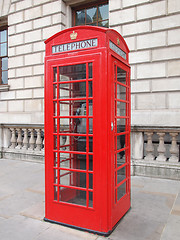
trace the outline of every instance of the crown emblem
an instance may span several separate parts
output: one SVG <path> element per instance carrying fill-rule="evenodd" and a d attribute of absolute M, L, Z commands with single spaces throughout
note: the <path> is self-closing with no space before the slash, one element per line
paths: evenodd
<path fill-rule="evenodd" d="M 73 31 L 70 35 L 71 40 L 75 40 L 77 37 L 77 32 L 75 32 Z"/>
<path fill-rule="evenodd" d="M 121 39 L 117 38 L 117 44 L 120 45 L 120 40 Z"/>

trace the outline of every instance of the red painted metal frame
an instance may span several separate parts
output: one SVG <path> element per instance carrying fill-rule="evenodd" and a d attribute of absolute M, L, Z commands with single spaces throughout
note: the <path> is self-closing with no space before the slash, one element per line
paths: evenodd
<path fill-rule="evenodd" d="M 127 212 L 130 207 L 130 67 L 128 61 L 128 56 L 129 50 L 123 38 L 116 31 L 99 27 L 87 26 L 80 26 L 64 30 L 54 35 L 46 41 L 45 74 L 45 220 L 52 221 L 98 233 L 108 235 L 123 215 Z M 59 75 L 59 67 L 71 65 L 86 64 L 86 72 L 88 72 L 88 63 L 93 63 L 93 75 L 92 79 L 93 85 L 93 97 L 86 96 L 84 99 L 88 105 L 89 100 L 93 100 L 93 116 L 86 115 L 80 118 L 93 119 L 93 133 L 71 133 L 71 129 L 64 133 L 60 132 L 59 125 L 59 120 L 64 117 L 59 115 L 59 102 L 66 101 L 58 98 L 53 99 L 53 85 L 56 85 L 53 81 L 53 68 L 57 66 L 57 76 Z M 89 138 L 93 136 L 93 151 L 89 152 L 88 146 L 85 152 L 79 152 L 87 157 L 87 165 L 85 170 L 79 169 L 75 167 L 64 168 L 59 165 L 59 153 L 65 153 L 74 154 L 78 152 L 71 149 L 68 151 L 60 150 L 59 136 L 73 136 L 86 136 L 88 145 Z M 116 150 L 114 144 L 117 135 L 123 135 L 117 133 L 116 119 L 121 117 L 117 117 L 114 110 L 117 101 L 119 101 L 114 95 L 114 85 L 118 84 L 116 70 L 118 67 L 126 71 L 126 100 L 122 101 L 126 103 L 126 129 L 125 133 L 126 145 L 125 149 Z M 52 46 L 95 38 L 98 38 L 98 46 L 89 49 L 70 51 L 52 54 Z M 79 180 L 75 173 L 83 173 L 87 175 L 86 187 L 59 185 L 60 170 L 67 170 L 73 174 L 70 181 L 78 182 Z M 77 190 L 85 190 L 88 198 L 90 191 L 93 193 L 93 206 L 90 206 L 87 198 L 86 206 L 80 206 L 66 201 L 74 196 Z M 126 149 L 126 163 L 119 168 L 115 163 L 115 155 Z M 118 184 L 115 178 L 117 171 L 124 166 L 126 167 L 126 176 L 124 181 Z M 126 193 L 118 202 L 116 198 L 116 189 L 125 182 L 126 184 Z M 113 42 L 114 44 L 126 53 L 126 60 L 109 48 L 109 41 Z M 56 200 L 54 196 L 54 187 L 61 187 L 66 187 L 64 201 L 60 200 L 59 189 Z M 86 79 L 82 80 L 73 80 L 73 82 L 86 82 L 86 91 L 88 87 L 89 80 L 86 74 Z M 89 169 L 89 157 L 93 155 L 93 169 Z M 89 187 L 89 174 L 93 174 L 93 183 L 92 188 Z M 77 34 L 76 40 L 71 40 L 70 35 L 74 30 Z M 53 102 L 57 102 L 57 116 L 54 116 L 54 109 Z M 57 136 L 57 149 L 54 149 L 54 136 Z M 57 92 L 61 83 L 58 76 L 57 79 Z M 57 165 L 54 167 L 54 156 L 57 155 Z M 55 121 L 58 123 L 56 133 L 54 126 Z M 76 119 L 77 116 L 66 117 L 70 119 Z M 61 177 L 70 174 L 64 172 Z M 87 130 L 89 121 L 86 120 Z M 70 97 L 66 102 L 74 99 Z M 69 196 L 68 189 L 72 190 Z M 74 98 L 77 100 L 83 98 Z M 55 171 L 58 174 L 54 175 Z M 62 161 L 69 161 L 65 159 Z M 112 128 L 112 122 L 114 127 Z M 76 163 L 72 162 L 72 165 Z"/>

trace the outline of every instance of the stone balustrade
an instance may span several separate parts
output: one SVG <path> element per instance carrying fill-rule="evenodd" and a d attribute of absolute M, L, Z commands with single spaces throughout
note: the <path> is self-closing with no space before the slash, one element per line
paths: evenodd
<path fill-rule="evenodd" d="M 43 145 L 44 137 L 44 130 L 40 128 L 35 127 L 37 128 L 19 127 L 9 127 L 11 134 L 10 144 L 9 148 L 12 149 L 32 150 L 36 151 L 40 151 L 44 149 L 44 143 Z"/>
<path fill-rule="evenodd" d="M 30 160 L 38 160 L 42 161 L 43 160 L 44 152 L 44 126 L 42 125 L 0 125 L 0 150 L 2 157 L 8 158 L 12 158 Z"/>
<path fill-rule="evenodd" d="M 180 128 L 174 128 L 166 127 L 162 128 L 150 127 L 132 127 L 131 138 L 131 167 L 133 175 L 138 175 L 154 177 L 158 177 L 174 179 L 180 179 Z M 39 161 L 43 162 L 44 154 L 44 125 L 0 125 L 0 157 L 12 159 L 18 159 L 32 161 Z M 68 139 L 63 139 L 62 137 L 61 141 L 65 144 L 64 141 L 68 143 Z"/>
<path fill-rule="evenodd" d="M 153 176 L 180 179 L 180 128 L 174 128 L 166 127 L 162 128 L 150 127 L 133 127 L 131 135 L 131 148 L 132 170 L 135 175 Z"/>

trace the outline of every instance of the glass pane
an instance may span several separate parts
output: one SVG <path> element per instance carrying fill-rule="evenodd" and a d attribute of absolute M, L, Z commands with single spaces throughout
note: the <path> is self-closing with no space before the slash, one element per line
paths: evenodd
<path fill-rule="evenodd" d="M 70 179 L 72 176 L 71 177 L 71 172 L 70 172 L 66 170 L 59 170 L 60 184 L 61 185 L 65 185 L 69 186 L 70 184 Z"/>
<path fill-rule="evenodd" d="M 118 67 L 117 68 L 117 81 L 121 83 L 126 84 L 126 71 L 125 71 L 122 69 Z"/>
<path fill-rule="evenodd" d="M 62 168 L 77 169 L 86 170 L 86 155 L 82 154 L 63 153 L 60 153 L 60 167 Z"/>
<path fill-rule="evenodd" d="M 68 118 L 61 118 L 60 121 L 59 129 L 60 133 L 74 133 L 85 134 L 86 132 L 86 118 L 72 118 L 74 119 Z"/>
<path fill-rule="evenodd" d="M 62 187 L 60 187 L 60 201 L 66 202 L 78 205 L 85 206 L 86 206 L 86 191 L 84 191 L 73 189 Z"/>
<path fill-rule="evenodd" d="M 117 119 L 117 133 L 125 132 L 126 131 L 125 122 L 126 124 L 126 119 L 122 119 L 124 118 L 120 119 Z"/>
<path fill-rule="evenodd" d="M 54 74 L 53 82 L 57 82 L 57 67 L 54 67 L 53 70 L 53 76 Z"/>
<path fill-rule="evenodd" d="M 63 168 L 69 168 L 70 166 L 71 154 L 69 153 L 59 153 L 60 155 L 60 167 Z"/>
<path fill-rule="evenodd" d="M 54 108 L 54 116 L 57 116 L 57 102 L 53 102 Z"/>
<path fill-rule="evenodd" d="M 93 152 L 93 137 L 89 137 L 89 152 Z"/>
<path fill-rule="evenodd" d="M 89 207 L 93 207 L 93 192 L 89 192 Z"/>
<path fill-rule="evenodd" d="M 71 137 L 67 136 L 62 135 L 64 136 L 59 136 L 60 146 L 61 150 L 66 150 L 66 147 L 69 147 L 70 139 L 70 138 Z M 68 149 L 67 150 L 68 152 Z"/>
<path fill-rule="evenodd" d="M 90 173 L 89 176 L 89 189 L 93 189 L 93 174 Z"/>
<path fill-rule="evenodd" d="M 53 98 L 56 99 L 57 99 L 57 84 L 54 84 L 53 87 Z"/>
<path fill-rule="evenodd" d="M 89 116 L 92 116 L 93 114 L 93 100 L 89 100 Z"/>
<path fill-rule="evenodd" d="M 117 171 L 117 184 L 118 184 L 123 181 L 126 177 L 126 167 L 124 167 L 120 169 Z"/>
<path fill-rule="evenodd" d="M 109 18 L 109 10 L 108 3 L 107 5 L 103 5 L 98 7 L 98 21 L 104 20 Z"/>
<path fill-rule="evenodd" d="M 125 135 L 119 135 L 121 136 L 117 136 L 117 150 L 120 150 L 121 148 L 125 148 Z"/>
<path fill-rule="evenodd" d="M 87 24 L 93 22 L 97 21 L 97 8 L 95 7 L 91 8 L 90 8 L 86 10 L 86 22 Z"/>
<path fill-rule="evenodd" d="M 57 118 L 54 118 L 54 133 L 57 133 Z"/>
<path fill-rule="evenodd" d="M 86 137 L 69 136 L 60 136 L 60 150 L 63 151 L 71 151 L 86 152 Z"/>
<path fill-rule="evenodd" d="M 86 97 L 86 82 L 71 82 L 73 83 L 60 84 L 59 87 L 59 97 L 60 99 L 71 98 L 79 98 Z"/>
<path fill-rule="evenodd" d="M 74 172 L 67 170 L 60 170 L 60 185 L 72 186 L 86 188 L 86 173 L 78 172 Z"/>
<path fill-rule="evenodd" d="M 126 193 L 126 182 L 124 183 L 118 187 L 117 192 L 117 201 L 121 199 Z"/>
<path fill-rule="evenodd" d="M 61 101 L 59 102 L 60 106 L 60 116 L 85 116 L 86 114 L 86 100 L 76 100 L 72 101 Z"/>
<path fill-rule="evenodd" d="M 76 14 L 76 25 L 84 25 L 85 23 L 85 10 L 80 10 L 82 11 L 77 11 Z"/>
<path fill-rule="evenodd" d="M 73 127 L 75 127 L 74 131 L 77 133 L 84 134 L 86 133 L 86 119 L 84 118 L 78 118 L 77 120 L 76 118 L 76 123 L 74 124 L 77 124 Z"/>
<path fill-rule="evenodd" d="M 73 150 L 73 143 L 70 144 L 70 138 L 69 136 L 59 136 L 60 140 L 60 150 L 63 151 L 70 151 L 70 145 L 71 145 L 72 149 L 71 150 Z"/>
<path fill-rule="evenodd" d="M 66 168 L 77 169 L 86 170 L 86 161 L 87 163 L 86 155 L 84 154 L 76 154 L 68 153 L 62 152 L 64 153 L 60 153 L 60 167 L 62 168 Z M 89 170 L 92 171 L 93 169 L 93 156 L 91 155 L 89 155 Z M 55 156 L 57 157 L 56 154 Z"/>
<path fill-rule="evenodd" d="M 89 97 L 92 97 L 93 93 L 93 82 L 91 81 L 88 82 L 89 86 L 88 85 L 89 89 Z"/>
<path fill-rule="evenodd" d="M 7 56 L 7 43 L 2 43 L 0 46 L 0 56 Z"/>
<path fill-rule="evenodd" d="M 2 58 L 2 70 L 8 70 L 8 58 L 6 57 L 7 58 Z"/>
<path fill-rule="evenodd" d="M 56 151 L 57 147 L 57 136 L 54 136 L 54 148 Z"/>
<path fill-rule="evenodd" d="M 124 102 L 118 102 L 117 100 L 117 116 L 126 116 L 126 103 Z"/>
<path fill-rule="evenodd" d="M 117 167 L 118 167 L 125 163 L 126 162 L 125 151 L 120 151 L 122 152 L 117 153 Z"/>
<path fill-rule="evenodd" d="M 71 126 L 73 119 L 65 118 L 60 118 L 59 121 L 59 129 L 60 133 L 63 133 L 67 132 L 68 133 L 69 132 L 70 133 L 74 130 L 70 128 L 72 127 Z"/>
<path fill-rule="evenodd" d="M 58 184 L 58 169 L 54 169 L 54 183 L 57 184 Z"/>
<path fill-rule="evenodd" d="M 93 118 L 89 118 L 89 134 L 92 134 L 93 132 Z"/>
<path fill-rule="evenodd" d="M 65 66 L 59 67 L 60 77 L 60 81 L 64 81 L 77 80 L 86 79 L 86 64 L 77 64 L 79 65 L 75 65 Z"/>
<path fill-rule="evenodd" d="M 2 43 L 3 42 L 7 42 L 7 30 L 4 30 L 0 32 L 0 42 Z"/>
<path fill-rule="evenodd" d="M 93 155 L 89 155 L 89 170 L 92 171 L 93 171 Z"/>
<path fill-rule="evenodd" d="M 88 63 L 88 67 L 89 75 L 89 79 L 93 78 L 92 65 L 92 63 Z"/>
<path fill-rule="evenodd" d="M 57 193 L 58 187 L 56 186 L 54 186 L 54 200 L 58 201 L 57 200 Z"/>
<path fill-rule="evenodd" d="M 98 22 L 98 26 L 105 27 L 105 28 L 109 28 L 109 21 L 107 20 L 105 21 Z"/>
<path fill-rule="evenodd" d="M 126 100 L 126 87 L 123 86 L 119 84 L 117 84 L 117 99 Z"/>
<path fill-rule="evenodd" d="M 54 167 L 57 167 L 58 162 L 57 155 L 58 157 L 58 153 L 56 152 L 54 152 Z"/>
<path fill-rule="evenodd" d="M 3 71 L 2 74 L 2 84 L 7 84 L 8 82 L 8 71 Z"/>
<path fill-rule="evenodd" d="M 79 137 L 77 140 L 77 151 L 82 152 L 86 152 L 86 137 Z"/>

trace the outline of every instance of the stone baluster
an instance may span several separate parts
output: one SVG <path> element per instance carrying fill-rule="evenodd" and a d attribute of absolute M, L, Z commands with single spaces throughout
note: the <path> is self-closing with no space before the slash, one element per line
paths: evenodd
<path fill-rule="evenodd" d="M 11 143 L 10 148 L 13 149 L 16 147 L 17 140 L 16 139 L 16 128 L 10 128 L 11 133 L 11 137 L 10 142 Z"/>
<path fill-rule="evenodd" d="M 28 137 L 28 129 L 26 128 L 23 129 L 24 133 L 23 144 L 22 150 L 23 149 L 27 150 L 28 148 L 28 142 L 29 144 Z"/>
<path fill-rule="evenodd" d="M 16 149 L 21 149 L 22 147 L 22 129 L 21 128 L 17 128 L 18 137 L 17 140 L 17 144 Z"/>
<path fill-rule="evenodd" d="M 155 159 L 158 161 L 166 161 L 166 157 L 165 155 L 166 149 L 164 143 L 164 139 L 165 133 L 162 133 L 158 132 L 157 134 L 159 137 L 159 144 L 157 149 L 158 153 L 158 157 Z"/>
<path fill-rule="evenodd" d="M 152 138 L 153 132 L 145 132 L 145 133 L 147 136 L 147 141 L 146 150 L 147 156 L 146 154 L 145 160 L 154 160 L 154 147 L 152 143 Z"/>
<path fill-rule="evenodd" d="M 42 148 L 42 142 L 41 133 L 41 129 L 36 129 L 37 134 L 36 145 L 36 149 L 34 150 L 40 151 Z"/>
<path fill-rule="evenodd" d="M 29 150 L 34 150 L 35 146 L 35 140 L 34 133 L 34 129 L 30 129 L 30 133 L 29 146 Z"/>
<path fill-rule="evenodd" d="M 172 139 L 170 150 L 171 156 L 169 159 L 170 162 L 176 162 L 177 164 L 178 160 L 178 147 L 177 143 L 176 138 L 178 134 L 179 133 L 169 133 Z"/>

